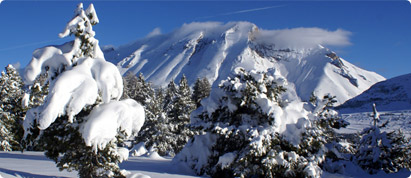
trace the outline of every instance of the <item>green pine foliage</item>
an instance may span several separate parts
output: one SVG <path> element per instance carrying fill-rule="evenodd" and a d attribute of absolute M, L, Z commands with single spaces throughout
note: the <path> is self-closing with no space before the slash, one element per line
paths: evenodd
<path fill-rule="evenodd" d="M 335 110 L 333 110 L 334 105 L 337 101 L 336 102 L 336 97 L 329 94 L 325 95 L 321 99 L 317 98 L 313 92 L 309 102 L 313 105 L 315 109 L 314 108 L 315 119 L 312 127 L 308 128 L 306 132 L 303 134 L 303 138 L 301 144 L 304 151 L 304 154 L 309 155 L 309 153 L 320 153 L 324 155 L 317 155 L 317 157 L 324 157 L 324 159 L 318 162 L 326 171 L 333 172 L 341 172 L 345 171 L 340 169 L 345 166 L 339 166 L 341 160 L 349 160 L 353 151 L 352 149 L 344 147 L 340 142 L 348 142 L 334 130 L 338 129 L 343 128 L 349 125 L 349 123 L 343 120 Z"/>
<path fill-rule="evenodd" d="M 30 88 L 30 93 L 28 103 L 28 108 L 33 108 L 39 106 L 43 104 L 45 99 L 48 94 L 49 82 L 48 84 L 47 78 L 47 74 L 42 74 L 38 76 L 34 82 L 34 83 Z"/>
<path fill-rule="evenodd" d="M 153 100 L 155 96 L 155 92 L 150 83 L 146 82 L 142 73 L 140 73 L 138 77 L 131 73 L 129 73 L 123 78 L 124 84 L 124 91 L 123 98 L 130 98 L 135 100 L 140 103 L 144 106 L 147 106 Z"/>
<path fill-rule="evenodd" d="M 31 127 L 27 126 L 31 130 L 27 130 L 25 139 L 23 143 L 26 149 L 44 149 L 46 156 L 54 161 L 60 170 L 74 171 L 78 171 L 78 176 L 82 178 L 109 177 L 125 177 L 123 172 L 119 169 L 118 163 L 122 162 L 123 157 L 120 152 L 120 148 L 117 146 L 122 144 L 126 136 L 125 133 L 118 131 L 116 138 L 109 143 L 103 148 L 94 148 L 86 145 L 80 132 L 81 127 L 86 121 L 90 113 L 94 108 L 102 103 L 102 96 L 99 96 L 94 105 L 84 107 L 81 112 L 74 116 L 72 122 L 69 121 L 68 115 L 61 115 L 48 127 L 42 131 L 36 126 L 37 121 L 31 122 Z M 81 57 L 88 57 L 92 58 L 101 51 L 98 46 L 94 46 L 98 43 L 94 36 L 91 26 L 97 24 L 98 20 L 95 13 L 92 3 L 87 10 L 83 10 L 82 2 L 80 3 L 75 13 L 74 17 L 66 27 L 66 32 L 59 35 L 62 37 L 69 35 L 74 35 L 75 39 L 72 46 L 72 51 L 79 52 L 74 55 L 72 60 L 76 61 Z M 45 76 L 40 76 L 37 83 L 30 87 L 30 96 L 27 103 L 29 107 L 42 107 L 42 103 L 46 98 L 42 97 L 48 94 L 47 89 L 49 83 L 44 80 Z M 28 111 L 26 115 L 34 119 L 36 113 Z M 55 76 L 50 78 L 50 82 L 54 82 L 59 79 Z M 70 28 L 74 25 L 78 28 Z M 76 21 L 78 24 L 71 24 Z M 60 68 L 67 68 L 67 65 Z M 74 63 L 73 66 L 78 65 Z"/>
<path fill-rule="evenodd" d="M 145 82 L 141 74 L 139 78 L 129 75 L 125 77 L 126 85 L 126 93 L 130 96 L 136 96 L 134 99 L 144 104 L 146 115 L 146 120 L 139 134 L 134 141 L 137 143 L 144 142 L 146 147 L 153 151 L 157 152 L 163 156 L 173 156 L 180 151 L 183 147 L 194 134 L 194 133 L 189 126 L 191 113 L 195 108 L 195 104 L 192 99 L 192 94 L 187 82 L 187 78 L 183 75 L 178 85 L 171 81 L 165 89 L 159 88 L 161 89 L 154 90 L 149 83 Z M 132 85 L 130 81 L 136 81 Z"/>
<path fill-rule="evenodd" d="M 91 28 L 98 23 L 98 19 L 94 9 L 94 7 L 92 3 L 87 10 L 83 11 L 83 3 L 79 4 L 75 12 L 75 15 L 73 19 L 78 18 L 82 18 L 82 16 L 86 16 L 86 18 L 76 24 L 76 28 L 71 28 L 69 34 L 70 35 L 74 35 L 76 38 L 75 42 L 79 42 L 81 44 L 77 47 L 80 49 L 77 54 L 74 55 L 73 58 L 89 57 L 93 58 L 97 56 L 95 56 L 96 47 L 96 43 L 94 43 L 94 38 L 95 34 L 94 31 L 90 30 L 86 30 L 84 29 L 89 29 Z M 86 14 L 81 14 L 84 13 Z"/>
<path fill-rule="evenodd" d="M 165 134 L 162 133 L 163 130 L 161 126 L 165 123 L 165 114 L 163 108 L 163 104 L 164 98 L 162 89 L 157 90 L 157 91 L 153 89 L 150 83 L 146 82 L 142 73 L 140 73 L 138 77 L 131 73 L 128 73 L 124 78 L 124 86 L 125 84 L 124 92 L 125 96 L 133 99 L 139 102 L 143 105 L 145 110 L 146 116 L 144 124 L 135 140 L 136 143 L 144 142 L 147 147 L 153 147 L 159 139 L 161 137 Z"/>
<path fill-rule="evenodd" d="M 86 145 L 79 131 L 79 125 L 81 125 L 94 106 L 86 108 L 77 115 L 73 123 L 69 123 L 67 116 L 62 116 L 56 119 L 56 121 L 47 129 L 40 132 L 39 128 L 34 127 L 31 132 L 33 134 L 28 136 L 30 138 L 35 138 L 36 146 L 44 149 L 46 157 L 54 161 L 59 170 L 78 171 L 78 177 L 83 178 L 110 177 L 125 177 L 119 168 L 118 164 L 122 161 L 120 155 L 117 155 L 115 149 L 118 144 L 122 144 L 123 139 L 120 134 L 116 141 L 108 144 L 105 148 L 101 149 L 99 148 L 97 152 L 93 150 L 93 148 Z"/>
<path fill-rule="evenodd" d="M 329 94 L 327 94 L 320 100 L 316 99 L 316 104 L 313 105 L 317 108 L 314 111 L 317 118 L 316 119 L 314 123 L 317 128 L 321 131 L 321 136 L 324 137 L 325 141 L 327 142 L 336 141 L 337 137 L 337 132 L 336 134 L 335 129 L 338 129 L 343 128 L 349 125 L 349 123 L 343 120 L 333 108 L 335 103 L 337 102 L 336 97 Z"/>
<path fill-rule="evenodd" d="M 211 113 L 205 111 L 194 117 L 199 119 L 198 123 L 193 123 L 196 127 L 202 129 L 206 132 L 215 135 L 217 141 L 211 147 L 211 154 L 206 165 L 197 173 L 202 174 L 207 174 L 213 177 L 319 177 L 316 173 L 321 171 L 318 165 L 322 158 L 321 151 L 322 147 L 308 144 L 293 145 L 272 129 L 275 125 L 274 116 L 265 112 L 257 101 L 262 97 L 279 106 L 283 104 L 281 97 L 282 93 L 286 91 L 286 88 L 278 84 L 274 78 L 265 73 L 252 73 L 248 72 L 243 69 L 239 69 L 235 76 L 226 80 L 220 84 L 220 88 L 223 93 L 219 98 L 219 106 Z M 255 75 L 263 77 L 256 80 Z"/>
<path fill-rule="evenodd" d="M 22 127 L 22 122 L 27 110 L 34 107 L 40 106 L 43 102 L 48 92 L 48 84 L 46 84 L 46 79 L 45 75 L 42 75 L 37 78 L 32 86 L 30 86 L 30 95 L 25 94 L 23 89 L 24 85 L 22 79 L 17 71 L 13 66 L 10 65 L 6 67 L 6 71 L 2 73 L 0 80 L 0 91 L 1 89 L 0 98 L 0 118 L 1 116 L 0 125 L 0 132 L 3 138 L 1 140 L 1 150 L 5 151 L 20 150 L 22 149 L 22 144 L 21 144 L 24 131 Z M 25 108 L 23 103 L 26 99 L 28 104 Z M 33 150 L 34 146 L 32 144 L 28 150 Z M 37 148 L 34 150 L 41 150 L 43 149 Z M 28 99 L 24 97 L 28 95 Z"/>
<path fill-rule="evenodd" d="M 6 67 L 6 71 L 1 73 L 0 84 L 0 150 L 4 151 L 21 150 L 20 141 L 23 135 L 23 129 L 21 125 L 22 120 L 24 117 L 25 111 L 21 103 L 23 98 L 24 93 L 22 89 L 23 87 L 23 83 L 21 78 L 16 69 L 13 66 L 9 65 Z"/>
<path fill-rule="evenodd" d="M 192 99 L 195 103 L 197 108 L 201 106 L 201 100 L 209 96 L 211 91 L 211 86 L 207 78 L 204 77 L 203 79 L 197 78 L 194 84 L 193 88 L 193 92 Z"/>
<path fill-rule="evenodd" d="M 387 173 L 398 172 L 400 169 L 405 168 L 411 171 L 411 148 L 410 139 L 405 138 L 404 134 L 400 131 L 384 132 L 380 130 L 386 126 L 387 122 L 380 125 L 378 123 L 380 119 L 374 103 L 373 108 L 373 125 L 364 129 L 360 134 L 360 140 L 357 147 L 357 152 L 355 155 L 355 159 L 358 165 L 366 171 L 371 174 L 375 174 L 380 171 L 384 171 Z"/>
<path fill-rule="evenodd" d="M 175 139 L 172 145 L 174 153 L 174 155 L 179 152 L 193 135 L 194 134 L 191 130 L 189 126 L 190 122 L 190 116 L 191 112 L 195 109 L 195 104 L 192 99 L 192 94 L 187 82 L 185 75 L 183 75 L 180 81 L 178 86 L 177 95 L 173 103 L 174 107 L 169 114 L 170 119 L 171 131 L 175 137 Z"/>
<path fill-rule="evenodd" d="M 159 128 L 159 132 L 154 140 L 153 147 L 160 155 L 166 155 L 173 156 L 177 153 L 180 152 L 183 147 L 194 134 L 191 130 L 189 126 L 190 120 L 190 116 L 191 112 L 195 109 L 195 103 L 191 100 L 192 95 L 185 76 L 183 75 L 180 81 L 178 87 L 172 80 L 166 89 L 165 94 L 163 105 L 164 114 L 159 119 L 157 128 Z"/>

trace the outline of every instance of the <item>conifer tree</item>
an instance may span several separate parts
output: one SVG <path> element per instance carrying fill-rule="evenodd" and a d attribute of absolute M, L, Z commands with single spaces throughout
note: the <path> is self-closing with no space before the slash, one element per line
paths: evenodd
<path fill-rule="evenodd" d="M 380 121 L 380 115 L 377 110 L 375 104 L 373 104 L 373 119 L 372 126 L 363 129 L 363 130 L 360 134 L 360 141 L 358 144 L 357 152 L 355 156 L 357 163 L 361 167 L 370 174 L 374 174 L 381 170 L 387 173 L 398 172 L 400 169 L 405 168 L 410 170 L 411 166 L 411 158 L 410 154 L 411 152 L 411 148 L 410 139 L 405 138 L 404 134 L 400 131 L 384 132 L 381 131 L 381 128 L 385 127 L 388 121 L 379 126 L 378 122 Z"/>
<path fill-rule="evenodd" d="M 207 78 L 204 77 L 203 79 L 197 78 L 195 83 L 193 87 L 193 93 L 192 98 L 195 103 L 197 108 L 200 107 L 201 103 L 200 103 L 202 99 L 208 97 L 211 91 L 211 86 Z"/>
<path fill-rule="evenodd" d="M 122 98 L 134 98 L 137 94 L 137 77 L 132 73 L 130 72 L 123 76 L 124 92 Z"/>
<path fill-rule="evenodd" d="M 99 19 L 98 19 L 93 3 L 85 10 L 83 10 L 83 5 L 84 4 L 80 3 L 75 11 L 74 17 L 67 25 L 64 31 L 58 35 L 62 38 L 70 35 L 74 35 L 75 39 L 73 42 L 73 62 L 76 62 L 78 58 L 85 57 L 89 57 L 94 58 L 104 56 L 98 44 L 98 40 L 94 39 L 95 33 L 92 29 L 92 25 L 93 26 L 99 23 Z"/>
<path fill-rule="evenodd" d="M 347 126 L 349 123 L 343 120 L 333 108 L 335 103 L 337 102 L 336 97 L 329 94 L 326 94 L 321 100 L 317 100 L 316 107 L 314 111 L 315 115 L 318 117 L 316 121 L 316 125 L 320 128 L 321 128 L 325 135 L 323 136 L 330 137 L 326 140 L 330 140 L 335 139 L 336 135 L 334 128 L 335 129 L 339 129 Z"/>
<path fill-rule="evenodd" d="M 8 138 L 6 139 L 1 139 L 4 146 L 5 145 L 9 145 L 6 150 L 6 146 L 2 147 L 4 151 L 9 150 L 21 150 L 21 144 L 23 133 L 23 129 L 21 125 L 24 118 L 27 110 L 34 107 L 41 105 L 47 94 L 47 86 L 44 75 L 39 76 L 31 87 L 30 94 L 25 99 L 24 90 L 23 91 L 24 86 L 23 81 L 16 69 L 12 65 L 8 65 L 5 72 L 3 72 L 0 81 L 0 87 L 1 91 L 0 96 L 0 109 L 1 121 L 0 121 L 2 137 Z M 22 104 L 26 102 L 29 104 Z M 25 107 L 23 106 L 28 105 Z"/>
<path fill-rule="evenodd" d="M 319 165 L 323 156 L 320 149 L 316 149 L 306 150 L 308 146 L 292 144 L 285 138 L 276 131 L 276 119 L 274 113 L 271 113 L 273 108 L 280 112 L 282 106 L 287 104 L 281 98 L 282 94 L 286 91 L 286 88 L 278 84 L 276 79 L 268 73 L 253 71 L 247 71 L 242 68 L 237 68 L 233 77 L 229 77 L 220 83 L 218 90 L 212 91 L 210 97 L 204 102 L 205 106 L 195 111 L 192 118 L 192 126 L 203 130 L 205 133 L 195 136 L 175 159 L 185 161 L 200 175 L 206 174 L 215 177 L 319 177 L 321 173 Z M 201 156 L 197 156 L 189 151 L 183 151 L 186 149 L 194 149 L 201 145 L 194 145 L 202 142 L 209 143 L 202 146 L 206 148 L 206 153 L 202 153 Z M 204 156 L 207 156 L 204 161 Z"/>
<path fill-rule="evenodd" d="M 128 73 L 124 78 L 124 94 L 123 98 L 130 98 L 135 100 L 142 104 L 144 107 L 154 99 L 155 92 L 150 83 L 146 82 L 142 73 L 140 73 L 138 77 L 136 76 L 132 73 Z"/>
<path fill-rule="evenodd" d="M 119 147 L 126 138 L 136 134 L 144 122 L 144 111 L 140 104 L 130 99 L 119 101 L 123 91 L 123 84 L 120 73 L 114 65 L 106 61 L 102 52 L 98 45 L 98 40 L 94 38 L 95 33 L 91 27 L 99 22 L 92 3 L 85 11 L 81 2 L 76 9 L 74 17 L 68 23 L 60 37 L 75 35 L 74 41 L 64 44 L 64 50 L 54 46 L 46 47 L 36 50 L 32 60 L 25 70 L 25 84 L 32 84 L 34 79 L 40 75 L 47 73 L 48 78 L 46 84 L 50 84 L 50 90 L 43 104 L 33 108 L 28 111 L 24 122 L 26 147 L 36 142 L 37 146 L 45 149 L 45 155 L 56 162 L 57 167 L 61 170 L 77 170 L 79 177 L 125 177 L 124 172 L 120 170 L 118 164 L 128 157 L 128 149 Z M 36 93 L 36 87 L 31 87 L 31 93 Z M 33 106 L 37 105 L 37 101 L 31 100 Z M 107 115 L 112 116 L 107 121 Z M 30 101 L 25 104 L 29 105 Z"/>
<path fill-rule="evenodd" d="M 139 134 L 136 138 L 136 143 L 144 142 L 146 147 L 150 148 L 154 148 L 158 145 L 157 143 L 162 141 L 159 137 L 163 136 L 164 127 L 166 127 L 167 126 L 165 122 L 166 114 L 163 110 L 162 106 L 163 102 L 162 90 L 160 89 L 159 91 L 154 93 L 154 97 L 153 98 L 150 102 L 146 104 L 145 108 L 146 114 L 146 120 Z"/>
<path fill-rule="evenodd" d="M 321 150 L 325 148 L 325 159 L 323 164 L 322 162 L 322 166 L 326 171 L 333 172 L 341 172 L 345 171 L 340 169 L 344 167 L 340 165 L 335 166 L 335 164 L 342 164 L 339 160 L 349 160 L 353 152 L 353 148 L 348 149 L 339 143 L 343 141 L 341 137 L 335 130 L 346 127 L 349 123 L 342 119 L 335 110 L 333 110 L 334 105 L 337 101 L 336 102 L 336 97 L 329 94 L 324 95 L 322 99 L 315 97 L 314 92 L 310 98 L 310 102 L 315 108 L 313 112 L 315 116 L 316 116 L 312 126 L 304 133 L 301 145 L 302 150 L 307 150 L 307 152 L 314 150 Z"/>
<path fill-rule="evenodd" d="M 4 151 L 21 150 L 20 143 L 23 133 L 23 128 L 21 127 L 21 123 L 24 116 L 25 112 L 21 104 L 23 96 L 23 89 L 22 91 L 23 82 L 20 76 L 17 71 L 11 64 L 6 67 L 6 71 L 1 73 L 0 84 L 0 150 Z"/>
<path fill-rule="evenodd" d="M 12 151 L 12 144 L 16 143 L 15 142 L 14 138 L 12 136 L 11 130 L 8 121 L 7 123 L 8 119 L 9 116 L 5 115 L 4 111 L 0 108 L 0 118 L 1 116 L 0 125 L 0 151 Z"/>
<path fill-rule="evenodd" d="M 193 135 L 193 132 L 189 129 L 190 120 L 190 116 L 191 112 L 195 109 L 195 104 L 191 97 L 192 95 L 185 75 L 183 75 L 180 81 L 178 86 L 177 95 L 173 103 L 174 108 L 171 112 L 170 119 L 171 131 L 174 135 L 173 148 L 173 157 L 176 153 L 180 152 L 183 147 Z"/>
<path fill-rule="evenodd" d="M 156 118 L 152 122 L 152 129 L 146 129 L 151 131 L 151 139 L 146 141 L 146 146 L 157 151 L 161 155 L 173 156 L 181 150 L 182 148 L 193 135 L 193 132 L 189 129 L 190 114 L 194 109 L 195 105 L 191 98 L 192 95 L 185 76 L 183 75 L 177 87 L 173 80 L 168 85 L 163 98 L 163 90 L 159 90 L 157 94 L 157 102 L 152 104 L 151 106 L 155 112 Z M 163 101 L 162 110 L 158 107 L 162 105 L 160 105 L 159 101 Z"/>
<path fill-rule="evenodd" d="M 171 131 L 170 118 L 168 113 L 174 108 L 173 102 L 176 96 L 177 88 L 174 81 L 170 81 L 167 88 L 165 90 L 161 88 L 157 89 L 154 93 L 154 97 L 145 105 L 147 113 L 146 117 L 147 119 L 141 131 L 141 134 L 136 138 L 136 142 L 144 142 L 146 147 L 152 150 L 157 152 L 163 156 L 169 155 L 169 156 L 174 154 L 171 142 L 172 143 L 174 141 L 173 134 Z"/>
<path fill-rule="evenodd" d="M 30 86 L 30 93 L 31 94 L 27 95 L 28 99 L 27 109 L 39 106 L 43 104 L 45 99 L 48 94 L 49 82 L 48 84 L 47 78 L 47 74 L 42 74 L 37 77 L 32 86 Z"/>
<path fill-rule="evenodd" d="M 166 130 L 167 124 L 166 119 L 167 117 L 163 107 L 164 101 L 163 91 L 161 88 L 156 91 L 152 88 L 150 83 L 146 82 L 141 72 L 138 77 L 130 73 L 124 78 L 125 84 L 125 95 L 143 104 L 146 114 L 146 120 L 138 135 L 135 139 L 136 143 L 144 142 L 146 147 L 152 148 L 156 149 L 160 142 L 162 142 L 162 137 L 166 136 L 169 132 Z M 162 149 L 157 149 L 163 155 L 165 155 L 169 147 Z"/>
<path fill-rule="evenodd" d="M 178 87 L 172 79 L 167 86 L 163 94 L 161 89 L 157 96 L 163 98 L 161 106 L 162 106 L 162 112 L 160 113 L 155 125 L 154 128 L 157 129 L 156 133 L 151 136 L 152 140 L 147 142 L 147 146 L 152 149 L 158 152 L 160 155 L 165 156 L 165 155 L 174 156 L 174 151 L 173 146 L 175 142 L 174 133 L 172 130 L 174 126 L 172 124 L 172 120 L 177 113 L 174 112 L 175 107 L 174 103 L 178 94 Z"/>
<path fill-rule="evenodd" d="M 175 80 L 171 80 L 167 86 L 167 88 L 165 89 L 163 105 L 164 110 L 169 114 L 167 115 L 171 115 L 174 113 L 170 112 L 174 109 L 174 107 L 173 103 L 176 98 L 178 88 L 174 81 Z M 173 117 L 172 115 L 171 117 Z"/>

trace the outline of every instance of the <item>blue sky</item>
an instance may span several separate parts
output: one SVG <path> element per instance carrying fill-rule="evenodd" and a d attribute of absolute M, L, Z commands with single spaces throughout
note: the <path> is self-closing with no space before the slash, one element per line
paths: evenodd
<path fill-rule="evenodd" d="M 238 21 L 250 21 L 262 29 L 282 29 L 302 27 L 317 27 L 332 31 L 342 29 L 351 32 L 349 38 L 352 45 L 344 46 L 327 46 L 349 62 L 368 70 L 374 71 L 388 78 L 411 72 L 411 3 L 404 1 L 287 1 L 151 1 L 84 1 L 85 8 L 92 2 L 95 7 L 101 23 L 95 26 L 96 38 L 100 40 L 100 45 L 117 45 L 125 44 L 143 37 L 158 27 L 162 33 L 169 33 L 183 24 L 197 21 L 217 21 L 221 22 Z M 23 68 L 29 61 L 34 50 L 47 45 L 61 44 L 72 39 L 70 38 L 59 39 L 58 35 L 64 28 L 67 22 L 72 18 L 74 9 L 80 1 L 21 1 L 5 0 L 0 5 L 0 66 L 2 70 L 7 64 L 20 62 Z"/>

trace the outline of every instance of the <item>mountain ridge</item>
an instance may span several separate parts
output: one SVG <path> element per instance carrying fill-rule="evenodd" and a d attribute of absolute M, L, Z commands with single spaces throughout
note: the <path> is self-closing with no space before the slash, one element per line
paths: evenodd
<path fill-rule="evenodd" d="M 372 112 L 372 104 L 375 103 L 379 111 L 388 111 L 407 110 L 411 110 L 411 73 L 391 78 L 384 81 L 379 82 L 375 84 L 365 91 L 359 95 L 347 101 L 338 107 L 337 108 L 340 112 L 344 113 L 365 112 Z"/>
<path fill-rule="evenodd" d="M 216 22 L 196 22 L 189 24 L 185 24 L 180 28 L 170 33 L 151 36 L 117 48 L 105 48 L 104 51 L 106 59 L 116 64 L 123 75 L 129 72 L 136 74 L 142 72 L 147 80 L 151 82 L 156 86 L 165 86 L 170 80 L 178 80 L 185 73 L 191 86 L 197 78 L 207 77 L 214 88 L 218 86 L 220 80 L 225 79 L 236 67 L 242 67 L 248 70 L 253 70 L 265 71 L 269 69 L 276 69 L 280 75 L 285 77 L 289 83 L 293 83 L 299 97 L 307 102 L 312 92 L 318 96 L 330 93 L 337 96 L 339 104 L 359 94 L 378 81 L 386 80 L 385 78 L 373 72 L 367 71 L 357 67 L 346 61 L 330 50 L 320 45 L 315 45 L 300 47 L 286 47 L 287 42 L 275 41 L 278 37 L 275 31 L 260 30 L 256 25 L 248 22 L 232 22 L 224 24 Z"/>

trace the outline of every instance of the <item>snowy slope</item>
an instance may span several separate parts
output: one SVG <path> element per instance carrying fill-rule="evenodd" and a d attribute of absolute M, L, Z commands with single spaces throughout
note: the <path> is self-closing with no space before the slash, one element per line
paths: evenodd
<path fill-rule="evenodd" d="M 379 122 L 384 123 L 388 120 L 387 126 L 380 130 L 388 132 L 400 130 L 408 137 L 411 137 L 411 110 L 402 110 L 400 111 L 391 111 L 379 112 L 381 121 Z M 369 127 L 373 121 L 372 112 L 360 112 L 356 113 L 342 114 L 342 118 L 350 123 L 346 128 L 342 128 L 336 131 L 342 133 L 357 133 L 362 131 L 365 127 Z"/>
<path fill-rule="evenodd" d="M 383 81 L 376 84 L 358 96 L 347 101 L 342 105 L 338 107 L 339 111 L 343 113 L 363 112 L 367 112 L 371 111 L 372 107 L 372 103 L 376 103 L 378 110 L 383 111 L 387 111 L 402 110 L 411 109 L 411 74 L 406 74 Z"/>
<path fill-rule="evenodd" d="M 0 178 L 19 178 L 23 177 L 32 178 L 49 178 L 58 177 L 71 178 L 77 177 L 77 171 L 70 172 L 64 171 L 60 172 L 53 162 L 45 157 L 43 152 L 0 152 Z M 193 175 L 177 166 L 172 163 L 171 159 L 144 157 L 130 157 L 130 159 L 121 164 L 120 167 L 129 171 L 132 173 L 138 174 L 138 173 L 149 176 L 152 178 L 194 178 L 199 177 Z M 324 178 L 332 178 L 330 177 L 339 178 L 359 177 L 368 178 L 382 178 L 401 177 L 405 178 L 410 176 L 410 172 L 405 170 L 392 174 L 385 174 L 383 171 L 375 175 L 370 175 L 361 170 L 357 167 L 351 167 L 351 175 L 332 174 L 325 171 L 322 176 Z M 145 178 L 143 177 L 136 177 L 139 178 Z"/>
<path fill-rule="evenodd" d="M 164 86 L 171 80 L 179 80 L 184 73 L 187 77 L 190 85 L 198 78 L 207 77 L 215 88 L 219 81 L 226 78 L 236 67 L 242 67 L 248 70 L 254 69 L 264 71 L 270 68 L 276 68 L 291 83 L 295 85 L 297 93 L 303 100 L 307 100 L 314 90 L 317 97 L 331 92 L 341 103 L 359 94 L 378 81 L 385 80 L 382 76 L 359 68 L 342 59 L 330 50 L 319 45 L 310 46 L 286 47 L 283 43 L 288 40 L 275 31 L 259 30 L 257 26 L 248 22 L 233 22 L 225 24 L 214 22 L 197 23 L 185 24 L 180 28 L 171 33 L 151 36 L 117 48 L 109 47 L 104 47 L 105 58 L 117 65 L 123 75 L 128 72 L 138 73 L 142 72 L 147 80 L 158 86 Z M 281 40 L 274 40 L 281 37 Z"/>
<path fill-rule="evenodd" d="M 27 177 L 34 178 L 71 177 L 78 177 L 76 171 L 71 172 L 63 171 L 60 172 L 52 160 L 46 158 L 43 152 L 4 152 L 0 151 L 0 178 L 6 178 Z M 125 169 L 133 174 L 138 174 L 138 173 L 149 176 L 152 178 L 161 178 L 165 177 L 170 178 L 193 178 L 198 177 L 172 164 L 171 159 L 147 157 L 131 157 L 120 165 L 120 169 Z M 136 178 L 147 178 L 145 177 L 133 177 Z"/>

